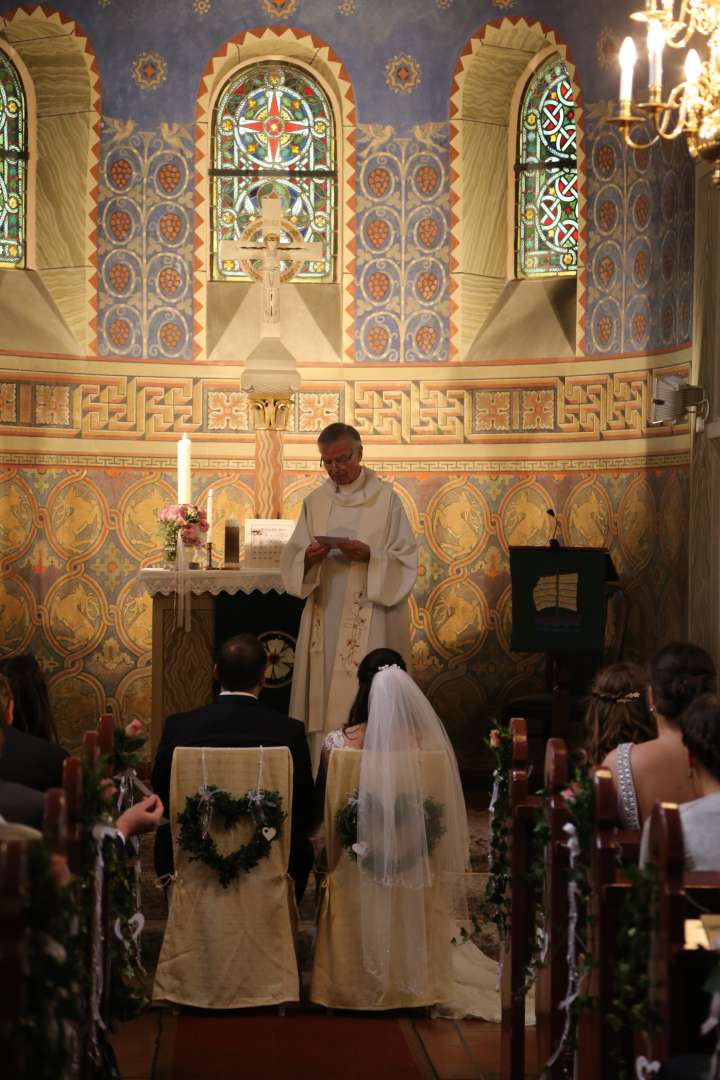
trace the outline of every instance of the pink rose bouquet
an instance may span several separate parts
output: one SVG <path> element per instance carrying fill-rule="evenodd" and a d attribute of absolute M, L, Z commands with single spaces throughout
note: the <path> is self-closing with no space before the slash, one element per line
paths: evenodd
<path fill-rule="evenodd" d="M 207 518 L 204 510 L 194 505 L 188 504 L 171 504 L 159 512 L 160 527 L 166 558 L 171 559 L 176 559 L 178 536 L 186 546 L 194 547 L 203 546 L 208 528 Z"/>

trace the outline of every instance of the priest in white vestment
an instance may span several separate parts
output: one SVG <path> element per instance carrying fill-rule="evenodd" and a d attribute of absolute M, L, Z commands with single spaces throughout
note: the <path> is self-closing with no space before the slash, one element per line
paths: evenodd
<path fill-rule="evenodd" d="M 299 629 L 289 713 L 305 723 L 315 769 L 325 734 L 344 725 L 357 690 L 357 666 L 368 651 L 382 646 L 396 649 L 408 662 L 410 629 L 408 599 L 417 574 L 417 545 L 400 500 L 390 485 L 361 464 L 362 448 L 359 432 L 349 425 L 335 423 L 324 429 L 318 440 L 322 463 L 330 478 L 305 498 L 301 515 L 280 563 L 286 591 L 307 600 Z"/>

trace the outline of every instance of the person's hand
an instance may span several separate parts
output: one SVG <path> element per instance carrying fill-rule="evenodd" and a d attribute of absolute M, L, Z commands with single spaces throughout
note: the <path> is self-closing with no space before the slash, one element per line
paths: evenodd
<path fill-rule="evenodd" d="M 358 539 L 337 544 L 340 550 L 344 556 L 352 561 L 365 562 L 369 562 L 371 553 L 368 545 Z"/>
<path fill-rule="evenodd" d="M 50 868 L 51 876 L 55 885 L 59 890 L 65 887 L 70 881 L 72 876 L 68 866 L 66 856 L 54 852 L 51 856 L 51 864 Z"/>
<path fill-rule="evenodd" d="M 118 819 L 116 824 L 118 829 L 126 839 L 134 835 L 154 831 L 160 823 L 164 812 L 164 808 L 161 800 L 157 795 L 153 794 L 135 804 L 123 813 Z"/>
<path fill-rule="evenodd" d="M 305 573 L 314 566 L 323 561 L 331 550 L 329 546 L 318 542 L 313 542 L 306 548 L 304 560 L 305 566 Z"/>

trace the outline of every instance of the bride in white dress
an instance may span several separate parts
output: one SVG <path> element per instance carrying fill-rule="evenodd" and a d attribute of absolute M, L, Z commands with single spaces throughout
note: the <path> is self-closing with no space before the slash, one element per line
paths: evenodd
<path fill-rule="evenodd" d="M 432 881 L 433 871 L 425 838 L 424 798 L 417 750 L 444 751 L 449 762 L 449 781 L 443 813 L 446 832 L 444 870 L 452 884 L 454 922 L 448 927 L 448 947 L 451 951 L 453 986 L 448 1000 L 438 1003 L 437 1014 L 448 1017 L 475 1017 L 496 1023 L 501 1019 L 497 963 L 485 955 L 470 939 L 461 944 L 461 925 L 467 925 L 466 874 L 470 871 L 467 814 L 455 755 L 443 725 L 427 698 L 407 673 L 403 659 L 393 650 L 381 648 L 371 651 L 358 666 L 359 689 L 345 726 L 328 734 L 323 745 L 317 785 L 319 807 L 323 805 L 329 755 L 334 748 L 363 750 L 358 797 L 358 850 L 384 853 L 381 859 L 374 857 L 372 871 L 364 873 L 360 856 L 363 963 L 367 971 L 382 976 L 391 923 L 406 927 L 405 976 L 408 985 L 421 985 L 427 977 L 427 958 L 417 942 L 424 940 L 422 887 Z M 380 805 L 393 806 L 400 798 L 405 806 L 417 807 L 416 821 L 403 822 L 403 843 L 408 843 L 408 829 L 416 832 L 418 839 L 412 848 L 423 853 L 398 879 L 396 867 L 397 830 L 392 816 L 363 810 L 373 805 L 373 796 L 380 796 Z M 405 906 L 398 919 L 398 901 Z"/>

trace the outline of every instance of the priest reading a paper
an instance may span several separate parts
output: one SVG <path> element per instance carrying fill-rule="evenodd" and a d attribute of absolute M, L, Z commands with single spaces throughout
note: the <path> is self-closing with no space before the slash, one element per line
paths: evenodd
<path fill-rule="evenodd" d="M 328 480 L 306 497 L 296 528 L 282 555 L 281 567 L 284 584 L 288 593 L 307 599 L 300 624 L 289 713 L 305 722 L 315 768 L 318 764 L 324 735 L 345 723 L 357 689 L 357 666 L 368 651 L 380 647 L 390 647 L 409 659 L 409 619 L 408 598 L 417 574 L 417 546 L 399 497 L 390 486 L 362 464 L 363 447 L 356 428 L 337 422 L 323 429 L 317 443 Z"/>

